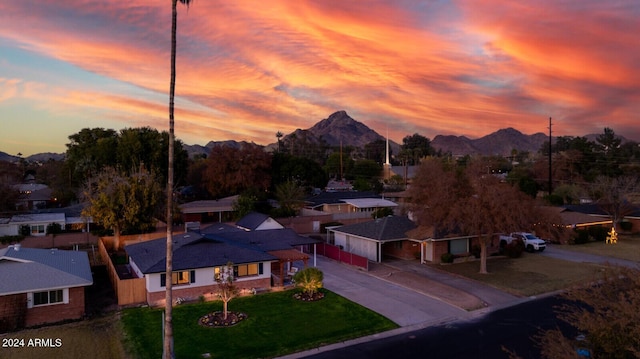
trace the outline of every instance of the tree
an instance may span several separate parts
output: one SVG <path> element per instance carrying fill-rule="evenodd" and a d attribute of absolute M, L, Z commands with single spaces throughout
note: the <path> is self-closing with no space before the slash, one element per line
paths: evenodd
<path fill-rule="evenodd" d="M 271 171 L 271 155 L 265 152 L 261 147 L 251 144 L 243 144 L 240 149 L 229 146 L 217 146 L 212 149 L 210 154 L 207 159 L 207 167 L 205 172 L 206 184 L 207 189 L 214 198 L 218 198 L 241 193 L 249 189 L 256 189 L 262 191 L 268 190 L 271 182 L 270 169 Z"/>
<path fill-rule="evenodd" d="M 72 176 L 73 183 L 77 185 L 84 183 L 87 178 L 100 171 L 105 167 L 115 167 L 117 158 L 116 154 L 117 144 L 117 132 L 111 129 L 97 128 L 90 129 L 85 127 L 79 132 L 68 137 L 70 141 L 67 145 L 66 158 L 65 164 L 69 167 L 68 171 Z"/>
<path fill-rule="evenodd" d="M 217 296 L 222 300 L 223 304 L 223 319 L 227 320 L 228 312 L 228 304 L 231 300 L 237 296 L 238 292 L 237 288 L 234 283 L 234 267 L 233 263 L 229 262 L 224 266 L 215 268 L 214 278 L 218 286 Z"/>
<path fill-rule="evenodd" d="M 169 127 L 168 150 L 168 167 L 166 195 L 167 204 L 166 206 L 167 214 L 166 218 L 167 224 L 166 253 L 166 277 L 170 279 L 172 275 L 173 243 L 172 233 L 173 203 L 174 163 L 174 142 L 175 138 L 174 127 L 174 103 L 175 89 L 176 67 L 176 46 L 177 24 L 177 2 L 179 1 L 188 7 L 193 0 L 172 0 L 172 17 L 171 40 L 171 69 L 169 99 Z M 163 346 L 163 359 L 174 359 L 173 336 L 172 313 L 172 281 L 167 281 L 165 295 L 165 316 Z"/>
<path fill-rule="evenodd" d="M 120 244 L 120 236 L 123 231 L 149 231 L 155 226 L 154 214 L 157 206 L 160 202 L 161 190 L 154 178 L 144 169 L 130 176 L 124 175 L 111 167 L 107 167 L 98 175 L 89 179 L 85 185 L 82 196 L 90 203 L 83 211 L 83 215 L 89 217 L 106 228 L 112 229 L 114 233 L 114 243 L 116 250 Z"/>
<path fill-rule="evenodd" d="M 533 199 L 507 183 L 503 183 L 498 177 L 487 173 L 487 162 L 482 159 L 474 159 L 464 169 L 448 164 L 436 159 L 429 159 L 421 165 L 410 190 L 411 206 L 421 226 L 427 226 L 435 228 L 436 235 L 443 236 L 450 234 L 472 236 L 478 238 L 481 251 L 479 273 L 486 274 L 487 247 L 496 233 L 531 229 L 537 218 Z"/>
<path fill-rule="evenodd" d="M 294 181 L 289 181 L 282 183 L 276 187 L 276 196 L 281 210 L 279 214 L 282 216 L 291 216 L 296 215 L 297 211 L 304 206 L 304 201 L 305 193 L 302 187 L 298 186 Z"/>
<path fill-rule="evenodd" d="M 294 181 L 299 185 L 307 190 L 314 188 L 321 188 L 327 185 L 328 177 L 322 167 L 315 161 L 311 159 L 302 157 L 297 157 L 284 153 L 275 153 L 272 158 L 271 173 L 271 190 L 275 191 L 278 185 L 290 181 Z"/>
<path fill-rule="evenodd" d="M 401 150 L 411 165 L 418 165 L 423 157 L 428 156 L 435 154 L 435 150 L 431 146 L 431 142 L 428 138 L 416 133 L 414 135 L 403 137 L 403 143 L 401 146 Z"/>
<path fill-rule="evenodd" d="M 637 177 L 631 176 L 623 176 L 614 178 L 603 176 L 598 176 L 592 186 L 592 195 L 602 210 L 606 212 L 611 218 L 615 229 L 618 230 L 618 223 L 623 220 L 625 216 L 629 215 L 635 211 L 633 204 L 634 200 L 632 196 L 637 194 L 640 190 L 640 183 Z"/>
<path fill-rule="evenodd" d="M 281 151 L 281 138 L 283 137 L 283 133 L 281 131 L 277 131 L 275 135 L 277 139 L 277 152 L 280 153 Z"/>

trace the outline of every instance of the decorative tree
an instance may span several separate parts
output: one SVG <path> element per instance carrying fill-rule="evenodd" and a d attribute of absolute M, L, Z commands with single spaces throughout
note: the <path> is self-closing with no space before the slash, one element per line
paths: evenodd
<path fill-rule="evenodd" d="M 301 288 L 304 294 L 309 298 L 314 298 L 319 289 L 323 287 L 323 272 L 317 268 L 313 267 L 308 267 L 296 273 L 293 278 L 295 282 L 297 287 Z"/>
<path fill-rule="evenodd" d="M 234 267 L 233 263 L 229 262 L 224 266 L 215 268 L 214 280 L 217 282 L 218 288 L 217 296 L 222 300 L 223 304 L 223 319 L 227 320 L 228 312 L 228 304 L 231 300 L 237 296 L 238 292 L 237 288 L 234 283 Z"/>

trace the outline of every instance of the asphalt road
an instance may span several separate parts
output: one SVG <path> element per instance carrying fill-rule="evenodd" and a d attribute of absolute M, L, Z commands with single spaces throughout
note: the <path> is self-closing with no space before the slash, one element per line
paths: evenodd
<path fill-rule="evenodd" d="M 389 337 L 314 354 L 306 352 L 304 358 L 323 359 L 345 359 L 430 358 L 466 358 L 510 358 L 503 348 L 507 348 L 523 358 L 540 358 L 540 351 L 532 338 L 543 330 L 559 327 L 571 335 L 577 334 L 556 319 L 553 307 L 561 302 L 559 297 L 548 297 L 530 301 L 511 307 L 492 312 L 481 318 L 429 327 Z"/>

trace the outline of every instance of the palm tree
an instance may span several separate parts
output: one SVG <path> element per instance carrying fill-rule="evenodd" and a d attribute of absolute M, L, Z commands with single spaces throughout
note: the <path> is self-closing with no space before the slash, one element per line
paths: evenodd
<path fill-rule="evenodd" d="M 163 355 L 164 359 L 174 359 L 172 315 L 172 261 L 173 251 L 172 246 L 173 208 L 173 188 L 174 166 L 174 102 L 175 88 L 176 66 L 176 45 L 177 23 L 177 1 L 187 6 L 194 0 L 172 0 L 172 17 L 171 40 L 171 72 L 170 83 L 169 106 L 169 136 L 168 159 L 167 192 L 167 216 L 166 220 L 167 226 L 166 251 L 166 284 L 164 330 Z"/>

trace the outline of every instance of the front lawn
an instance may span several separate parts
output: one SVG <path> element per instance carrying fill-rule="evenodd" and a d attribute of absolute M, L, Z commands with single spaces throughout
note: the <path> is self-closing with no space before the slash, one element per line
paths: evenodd
<path fill-rule="evenodd" d="M 443 266 L 437 268 L 476 280 L 518 296 L 529 296 L 561 290 L 577 284 L 593 281 L 602 273 L 605 267 L 595 264 L 571 262 L 552 258 L 535 253 L 523 253 L 521 258 L 492 258 L 487 261 L 488 274 L 479 274 L 479 261 L 466 262 Z"/>
<path fill-rule="evenodd" d="M 242 311 L 249 317 L 233 327 L 223 328 L 208 328 L 198 325 L 198 318 L 210 312 L 222 310 L 222 303 L 218 301 L 205 303 L 185 304 L 175 307 L 173 313 L 174 347 L 177 358 L 201 358 L 203 354 L 210 353 L 210 358 L 263 358 L 274 357 L 397 328 L 396 324 L 384 317 L 344 298 L 332 292 L 323 289 L 326 298 L 315 302 L 303 302 L 293 298 L 294 291 L 285 291 L 238 298 L 232 300 L 229 304 L 229 311 Z M 122 316 L 125 332 L 125 339 L 139 359 L 161 357 L 162 349 L 162 309 L 136 308 L 124 310 Z"/>
<path fill-rule="evenodd" d="M 591 242 L 583 244 L 571 245 L 562 245 L 558 248 L 580 252 L 616 258 L 639 262 L 640 262 L 640 235 L 619 235 L 618 240 L 616 244 L 608 244 L 604 241 L 595 242 Z"/>

